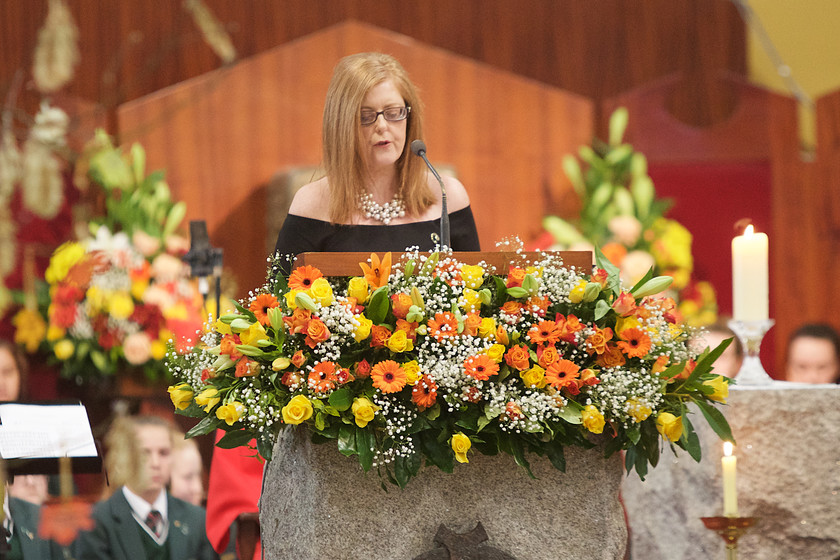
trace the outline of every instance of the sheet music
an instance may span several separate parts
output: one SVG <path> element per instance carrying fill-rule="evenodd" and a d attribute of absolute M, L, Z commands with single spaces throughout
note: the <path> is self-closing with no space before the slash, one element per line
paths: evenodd
<path fill-rule="evenodd" d="M 4 459 L 70 457 L 97 457 L 98 455 L 85 407 L 81 404 L 35 405 L 10 403 L 0 405 L 0 455 Z"/>

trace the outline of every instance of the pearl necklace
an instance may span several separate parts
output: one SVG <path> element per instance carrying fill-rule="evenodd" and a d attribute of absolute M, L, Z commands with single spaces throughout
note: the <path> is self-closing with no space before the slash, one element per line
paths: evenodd
<path fill-rule="evenodd" d="M 381 205 L 375 201 L 370 193 L 365 193 L 359 196 L 358 204 L 359 208 L 366 218 L 377 220 L 382 222 L 387 225 L 393 219 L 405 216 L 405 204 L 399 194 L 395 195 L 392 201 Z"/>

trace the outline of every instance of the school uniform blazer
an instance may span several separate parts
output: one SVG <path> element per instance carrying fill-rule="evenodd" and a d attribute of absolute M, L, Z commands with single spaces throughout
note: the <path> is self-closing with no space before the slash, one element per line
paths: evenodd
<path fill-rule="evenodd" d="M 24 560 L 58 560 L 64 558 L 62 550 L 56 543 L 38 538 L 38 528 L 40 517 L 40 506 L 17 498 L 9 497 L 9 508 L 12 520 L 15 526 L 15 530 L 18 534 Z"/>
<path fill-rule="evenodd" d="M 76 555 L 77 560 L 138 560 L 142 558 L 143 550 L 142 538 L 139 531 L 142 530 L 132 514 L 132 510 L 120 487 L 110 498 L 97 504 L 92 514 L 97 526 L 90 532 L 82 532 L 77 540 Z M 173 497 L 167 493 L 168 534 L 166 543 L 171 560 L 217 560 L 218 556 L 212 548 L 206 536 L 205 521 L 205 514 L 203 509 Z"/>

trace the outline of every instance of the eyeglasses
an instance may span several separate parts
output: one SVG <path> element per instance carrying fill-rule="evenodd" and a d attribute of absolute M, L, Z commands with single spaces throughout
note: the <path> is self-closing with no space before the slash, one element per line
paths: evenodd
<path fill-rule="evenodd" d="M 363 126 L 369 126 L 376 122 L 379 115 L 383 115 L 385 120 L 391 122 L 397 122 L 406 119 L 410 113 L 411 107 L 407 106 L 401 107 L 390 107 L 380 111 L 362 110 L 360 113 L 360 121 Z"/>

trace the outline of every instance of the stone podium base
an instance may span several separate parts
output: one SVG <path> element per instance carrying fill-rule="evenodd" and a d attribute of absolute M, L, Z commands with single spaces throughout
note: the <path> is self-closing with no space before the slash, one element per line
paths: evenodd
<path fill-rule="evenodd" d="M 389 484 L 388 492 L 383 491 L 376 472 L 364 473 L 355 458 L 342 457 L 334 444 L 313 445 L 303 429 L 284 430 L 274 448 L 274 458 L 267 466 L 260 509 L 263 550 L 267 560 L 335 560 L 357 558 L 384 560 L 410 560 L 436 549 L 434 538 L 441 524 L 458 533 L 472 531 L 480 521 L 489 539 L 483 546 L 518 560 L 622 560 L 628 536 L 618 494 L 622 478 L 622 463 L 617 455 L 606 461 L 599 450 L 567 449 L 567 473 L 556 471 L 549 461 L 529 454 L 535 481 L 507 455 L 490 457 L 475 453 L 470 455 L 470 464 L 457 464 L 453 474 L 444 473 L 435 468 L 425 468 L 402 490 Z M 442 548 L 432 557 L 449 558 Z M 477 554 L 463 558 L 494 558 Z"/>
<path fill-rule="evenodd" d="M 809 386 L 780 384 L 761 389 L 734 389 L 730 391 L 729 405 L 722 408 L 736 440 L 738 505 L 740 516 L 759 518 L 757 524 L 739 540 L 739 557 L 757 560 L 837 560 L 840 556 L 840 450 L 838 432 L 840 424 L 840 387 L 833 385 Z M 680 558 L 686 560 L 704 560 L 724 557 L 724 543 L 721 537 L 704 527 L 699 518 L 722 515 L 721 442 L 696 410 L 692 417 L 701 442 L 703 459 L 698 465 L 684 452 L 676 459 L 668 449 L 663 452 L 660 463 L 642 483 L 633 475 L 624 480 L 623 495 L 630 523 L 632 538 L 631 552 L 634 559 Z"/>

